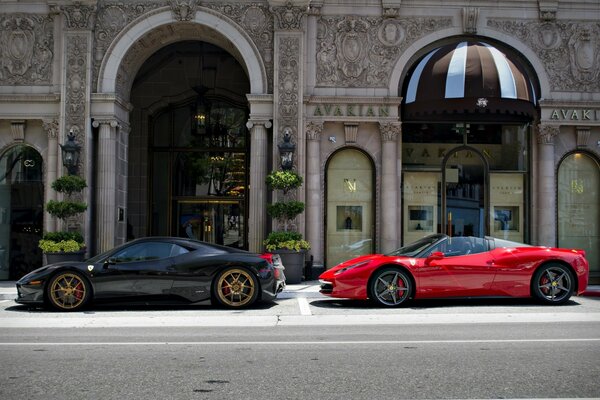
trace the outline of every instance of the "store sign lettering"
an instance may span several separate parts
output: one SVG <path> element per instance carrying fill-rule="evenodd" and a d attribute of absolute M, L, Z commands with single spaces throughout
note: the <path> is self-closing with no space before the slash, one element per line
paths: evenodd
<path fill-rule="evenodd" d="M 378 106 L 368 105 L 353 105 L 351 104 L 345 105 L 325 104 L 315 105 L 313 116 L 356 117 L 389 117 L 390 113 L 389 106 L 382 105 Z"/>
<path fill-rule="evenodd" d="M 581 121 L 585 121 L 600 120 L 600 110 L 584 109 L 554 109 L 551 114 L 550 119 L 553 120 L 562 120 Z"/>
<path fill-rule="evenodd" d="M 418 156 L 422 158 L 430 158 L 432 157 L 430 152 L 431 148 L 424 147 L 418 154 L 415 154 L 415 149 L 411 147 L 405 147 L 404 150 L 407 157 L 410 158 L 414 156 Z M 455 152 L 452 156 L 453 159 L 465 158 L 469 159 L 474 158 L 475 154 L 472 150 L 466 150 L 466 152 Z M 443 158 L 446 156 L 448 149 L 441 147 L 437 149 L 437 158 Z M 485 157 L 492 160 L 495 159 L 490 149 L 482 149 L 481 151 Z"/>

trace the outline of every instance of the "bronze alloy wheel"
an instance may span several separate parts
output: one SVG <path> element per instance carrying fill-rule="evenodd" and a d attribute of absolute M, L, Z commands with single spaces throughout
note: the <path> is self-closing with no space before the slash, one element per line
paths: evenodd
<path fill-rule="evenodd" d="M 252 304 L 256 299 L 258 294 L 257 289 L 257 282 L 255 277 L 248 271 L 244 269 L 227 269 L 221 273 L 217 281 L 215 293 L 218 301 L 225 306 L 235 308 L 243 307 Z"/>
<path fill-rule="evenodd" d="M 55 308 L 64 311 L 73 311 L 79 309 L 85 305 L 89 297 L 89 288 L 87 282 L 78 273 L 72 272 L 64 272 L 53 277 L 48 286 L 48 299 L 51 305 Z"/>

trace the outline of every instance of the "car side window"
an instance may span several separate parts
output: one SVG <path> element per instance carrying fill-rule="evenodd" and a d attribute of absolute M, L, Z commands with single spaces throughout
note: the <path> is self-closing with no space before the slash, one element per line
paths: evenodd
<path fill-rule="evenodd" d="M 124 249 L 113 255 L 114 262 L 120 263 L 144 261 L 162 259 L 176 256 L 187 253 L 188 250 L 176 244 L 161 242 L 150 242 L 144 243 L 135 244 Z"/>

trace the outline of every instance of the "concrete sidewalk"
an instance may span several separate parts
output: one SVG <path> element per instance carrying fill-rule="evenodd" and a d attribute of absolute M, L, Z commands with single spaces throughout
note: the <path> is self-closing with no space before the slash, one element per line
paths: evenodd
<path fill-rule="evenodd" d="M 324 296 L 319 293 L 319 281 L 306 281 L 299 284 L 288 284 L 282 293 L 277 296 L 282 299 L 303 297 L 304 298 L 319 298 Z M 0 300 L 14 300 L 17 295 L 15 281 L 0 281 Z M 600 285 L 589 285 L 583 296 L 590 297 L 600 297 Z"/>

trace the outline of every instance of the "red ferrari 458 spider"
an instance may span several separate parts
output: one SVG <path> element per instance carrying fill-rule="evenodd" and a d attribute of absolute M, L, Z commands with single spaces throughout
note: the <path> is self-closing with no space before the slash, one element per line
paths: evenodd
<path fill-rule="evenodd" d="M 534 297 L 547 304 L 564 304 L 574 294 L 581 294 L 588 285 L 589 267 L 584 250 L 538 247 L 494 238 L 462 237 L 451 237 L 441 234 L 433 234 L 388 254 L 364 255 L 339 264 L 320 275 L 321 293 L 336 298 L 370 299 L 381 305 L 391 307 L 399 306 L 409 299 L 456 297 Z"/>

